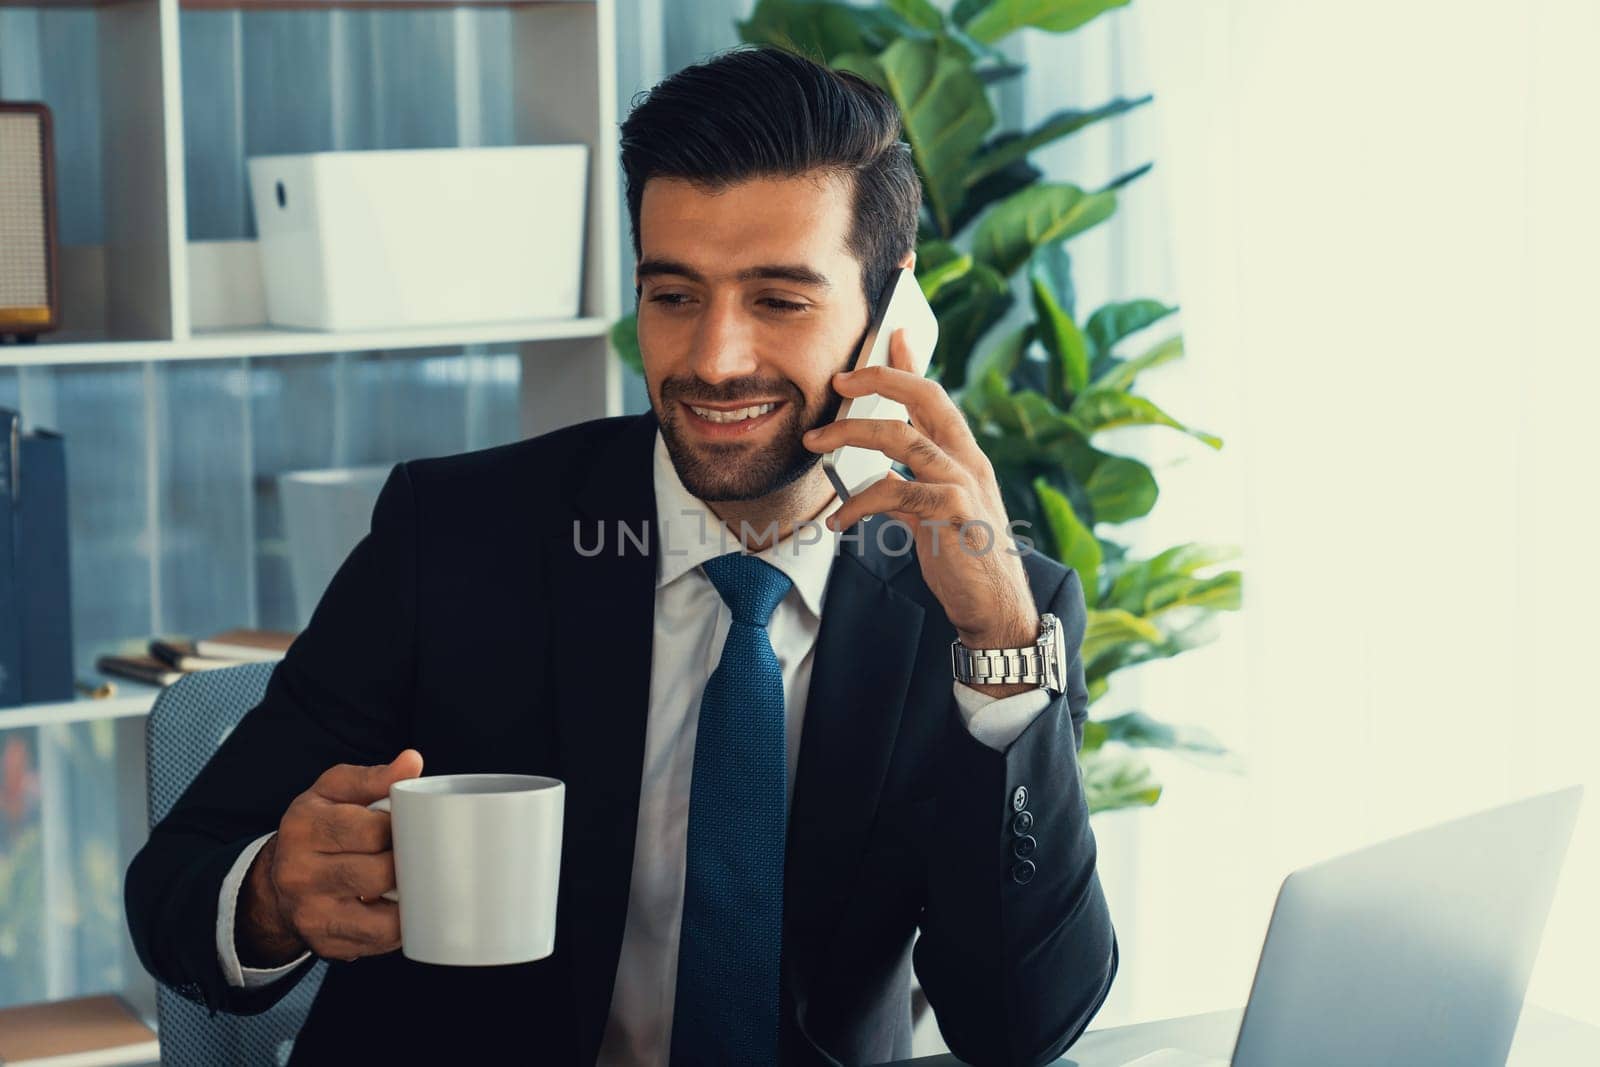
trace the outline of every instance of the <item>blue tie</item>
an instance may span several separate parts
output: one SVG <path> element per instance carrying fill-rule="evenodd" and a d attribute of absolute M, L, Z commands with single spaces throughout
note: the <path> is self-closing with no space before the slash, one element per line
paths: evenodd
<path fill-rule="evenodd" d="M 699 712 L 688 821 L 685 888 L 670 1059 L 674 1065 L 774 1064 L 778 1061 L 779 979 L 786 816 L 786 742 L 783 677 L 766 628 L 771 615 L 793 583 L 785 574 L 760 559 L 735 552 L 705 561 L 703 569 L 731 610 L 732 621 L 718 665 L 705 686 Z"/>

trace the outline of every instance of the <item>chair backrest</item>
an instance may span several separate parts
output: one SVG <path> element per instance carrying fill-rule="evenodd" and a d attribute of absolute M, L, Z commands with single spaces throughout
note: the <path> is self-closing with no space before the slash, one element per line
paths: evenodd
<path fill-rule="evenodd" d="M 269 662 L 192 673 L 160 693 L 148 718 L 146 732 L 149 813 L 152 827 L 167 814 L 239 721 L 261 701 L 275 663 Z M 158 986 L 158 1011 L 161 1063 L 166 1067 L 215 1067 L 219 1065 L 286 1064 L 296 1036 L 323 981 L 327 964 L 318 961 L 283 999 L 265 1012 L 253 1016 L 211 1015 L 205 1006 L 164 985 Z"/>

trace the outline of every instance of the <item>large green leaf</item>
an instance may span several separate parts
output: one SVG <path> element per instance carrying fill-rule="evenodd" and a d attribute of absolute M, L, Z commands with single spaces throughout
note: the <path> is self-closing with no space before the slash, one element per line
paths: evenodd
<path fill-rule="evenodd" d="M 1153 623 L 1120 609 L 1090 610 L 1081 653 L 1085 662 L 1091 662 L 1101 654 L 1116 646 L 1139 642 L 1154 645 L 1162 644 L 1168 636 Z"/>
<path fill-rule="evenodd" d="M 1021 417 L 1021 405 L 1010 399 L 985 416 L 992 419 L 993 426 L 984 426 L 975 431 L 979 443 L 998 469 L 1019 471 L 1026 489 L 1028 477 L 1056 475 L 1051 482 L 1071 497 L 1081 512 L 1087 513 L 1092 510 L 1088 498 L 1084 495 L 1077 475 L 1070 470 L 1068 463 L 1092 467 L 1096 454 L 1091 450 L 1075 458 L 1072 453 L 1079 451 L 1070 440 L 1041 440 L 1004 425 Z M 1076 494 L 1071 490 L 1077 485 Z"/>
<path fill-rule="evenodd" d="M 1100 545 L 1089 528 L 1080 521 L 1067 497 L 1059 492 L 1044 479 L 1038 478 L 1032 483 L 1038 495 L 1054 546 L 1053 557 L 1063 564 L 1076 570 L 1085 592 L 1086 601 L 1092 606 L 1097 600 L 1101 559 Z"/>
<path fill-rule="evenodd" d="M 1085 676 L 1088 683 L 1107 678 L 1111 673 L 1148 662 L 1168 658 L 1210 643 L 1219 635 L 1215 614 L 1203 614 L 1194 622 L 1165 636 L 1159 641 L 1133 639 L 1102 646 L 1094 657 L 1085 656 Z"/>
<path fill-rule="evenodd" d="M 983 86 L 957 45 L 901 37 L 870 62 L 852 56 L 852 67 L 858 69 L 875 62 L 882 81 L 899 107 L 907 137 L 924 184 L 924 194 L 941 234 L 951 235 L 951 220 L 964 192 L 963 178 L 968 164 L 994 124 L 995 115 Z"/>
<path fill-rule="evenodd" d="M 1008 472 L 1019 472 L 1028 480 L 1043 475 L 1072 499 L 1076 510 L 1098 522 L 1125 522 L 1150 512 L 1159 490 L 1149 469 L 1136 460 L 1101 452 L 1090 445 L 1073 420 L 1032 390 L 1010 390 L 999 365 L 1010 356 L 995 354 L 993 361 L 959 397 L 980 445 L 1001 473 L 1003 493 Z M 1008 507 L 1034 499 L 1029 492 L 1008 495 Z M 1014 334 L 1001 344 L 1007 348 L 1023 340 Z"/>
<path fill-rule="evenodd" d="M 1070 319 L 1076 319 L 1076 291 L 1073 279 L 1071 259 L 1064 242 L 1054 242 L 1039 246 L 1029 261 L 1029 281 L 1042 281 L 1052 301 Z"/>
<path fill-rule="evenodd" d="M 1123 748 L 1114 749 L 1099 748 L 1088 751 L 1081 759 L 1079 764 L 1089 810 L 1093 813 L 1136 807 L 1152 806 L 1158 802 L 1163 788 L 1155 780 L 1148 761 L 1135 751 Z"/>
<path fill-rule="evenodd" d="M 1214 449 L 1222 448 L 1222 440 L 1213 435 L 1189 428 L 1163 411 L 1151 401 L 1146 398 L 1119 391 L 1096 388 L 1077 396 L 1070 413 L 1087 434 L 1117 427 L 1139 425 L 1161 425 L 1176 429 L 1196 438 Z"/>
<path fill-rule="evenodd" d="M 974 263 L 966 272 L 942 285 L 933 306 L 941 328 L 932 363 L 942 384 L 950 391 L 960 390 L 966 383 L 968 363 L 979 339 L 1006 314 L 1014 300 L 1005 278 L 983 263 Z"/>
<path fill-rule="evenodd" d="M 760 0 L 748 20 L 736 23 L 743 42 L 770 44 L 829 62 L 846 53 L 876 54 L 914 28 L 888 7 L 860 7 L 831 0 Z"/>
<path fill-rule="evenodd" d="M 1012 401 L 1021 417 L 1022 431 L 1031 438 L 1042 443 L 1052 443 L 1070 436 L 1075 440 L 1082 439 L 1077 428 L 1071 419 L 1042 394 L 1030 389 L 1013 392 Z"/>
<path fill-rule="evenodd" d="M 1068 254 L 1060 242 L 1042 246 L 1030 260 L 1030 283 L 1039 336 L 1051 358 L 1049 365 L 1050 400 L 1064 408 L 1071 404 L 1073 397 L 1084 389 L 1088 382 L 1089 360 L 1087 345 L 1073 318 L 1075 297 Z"/>
<path fill-rule="evenodd" d="M 1122 608 L 1138 614 L 1146 614 L 1161 601 L 1160 590 L 1174 579 L 1194 580 L 1195 571 L 1239 558 L 1240 551 L 1237 546 L 1220 544 L 1193 542 L 1174 546 L 1146 560 L 1124 561 L 1119 567 L 1106 599 L 1107 605 Z"/>
<path fill-rule="evenodd" d="M 928 0 L 886 0 L 886 5 L 908 24 L 922 30 L 938 32 L 944 24 L 944 16 L 936 6 Z"/>
<path fill-rule="evenodd" d="M 1153 474 L 1145 464 L 1132 458 L 1114 455 L 1104 455 L 1086 479 L 1085 486 L 1097 523 L 1121 523 L 1144 517 L 1153 509 L 1159 490 Z"/>
<path fill-rule="evenodd" d="M 1035 184 L 1043 176 L 1043 172 L 1026 160 L 1017 160 L 1000 170 L 990 174 L 967 189 L 950 222 L 951 234 L 959 234 L 989 206 Z"/>
<path fill-rule="evenodd" d="M 988 347 L 985 352 L 969 361 L 967 371 L 968 382 L 983 380 L 990 371 L 997 371 L 1004 378 L 1009 378 L 1035 338 L 1035 323 L 1028 323 Z"/>
<path fill-rule="evenodd" d="M 1139 356 L 1129 360 L 1115 359 L 1104 362 L 1098 375 L 1093 378 L 1096 389 L 1127 391 L 1132 387 L 1139 374 L 1148 369 L 1181 358 L 1185 352 L 1182 336 L 1178 335 L 1159 343 Z"/>
<path fill-rule="evenodd" d="M 1030 27 L 1057 33 L 1069 32 L 1087 23 L 1106 11 L 1126 5 L 1130 0 L 991 0 L 988 4 L 958 24 L 977 41 L 991 44 L 1024 27 Z M 971 12 L 971 5 L 966 5 L 962 13 Z"/>
<path fill-rule="evenodd" d="M 1076 186 L 1064 183 L 1045 183 L 1032 186 L 1010 196 L 998 204 L 977 223 L 972 242 L 973 255 L 1008 277 L 1042 245 L 1065 240 L 1109 218 L 1116 211 L 1115 193 L 1086 193 Z"/>
<path fill-rule="evenodd" d="M 964 178 L 964 182 L 969 186 L 1021 159 L 1040 147 L 1068 136 L 1090 125 L 1127 112 L 1153 100 L 1152 94 L 1132 99 L 1118 98 L 1091 110 L 1060 110 L 1028 132 L 1009 131 L 996 137 L 985 145 Z"/>
<path fill-rule="evenodd" d="M 1092 376 L 1098 378 L 1103 372 L 1102 362 L 1111 360 L 1113 347 L 1124 338 L 1164 318 L 1178 310 L 1155 300 L 1141 299 L 1107 304 L 1094 312 L 1085 325 L 1084 332 L 1090 343 L 1094 361 Z"/>
<path fill-rule="evenodd" d="M 1015 406 L 1005 374 L 997 367 L 990 367 L 980 376 L 975 377 L 969 386 L 960 391 L 962 407 L 974 424 L 975 431 L 980 431 L 988 424 L 994 424 L 1005 434 L 1020 433 L 1020 418 L 1014 414 Z"/>
<path fill-rule="evenodd" d="M 618 319 L 610 329 L 609 339 L 613 348 L 622 362 L 640 376 L 644 376 L 642 357 L 638 343 L 636 314 L 631 314 Z"/>
<path fill-rule="evenodd" d="M 919 244 L 917 251 L 916 274 L 925 299 L 932 303 L 938 300 L 941 292 L 947 285 L 968 273 L 972 268 L 974 261 L 972 256 L 943 241 L 929 241 Z"/>
<path fill-rule="evenodd" d="M 854 73 L 889 93 L 887 74 L 873 56 L 864 52 L 846 52 L 833 57 L 830 65 L 834 70 Z"/>
<path fill-rule="evenodd" d="M 1242 602 L 1242 577 L 1239 571 L 1228 571 L 1208 577 L 1172 576 L 1156 584 L 1146 593 L 1144 613 L 1147 617 L 1182 608 L 1202 608 L 1210 610 L 1239 610 Z"/>
<path fill-rule="evenodd" d="M 936 239 L 929 239 L 918 243 L 916 248 L 915 273 L 919 279 L 951 262 L 971 256 L 949 242 Z"/>

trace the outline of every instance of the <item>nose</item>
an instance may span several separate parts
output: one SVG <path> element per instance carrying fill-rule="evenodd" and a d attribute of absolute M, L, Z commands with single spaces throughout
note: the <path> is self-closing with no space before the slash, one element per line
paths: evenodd
<path fill-rule="evenodd" d="M 692 367 L 697 377 L 713 386 L 724 381 L 750 376 L 757 370 L 758 364 L 747 318 L 738 299 L 713 297 L 708 301 L 705 312 L 699 317 L 693 339 Z"/>

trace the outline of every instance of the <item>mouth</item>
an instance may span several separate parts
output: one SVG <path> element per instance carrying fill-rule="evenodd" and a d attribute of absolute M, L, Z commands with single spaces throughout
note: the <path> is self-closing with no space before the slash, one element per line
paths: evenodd
<path fill-rule="evenodd" d="M 685 422 L 700 436 L 715 439 L 733 439 L 753 433 L 771 423 L 784 406 L 785 401 L 770 401 L 734 407 L 701 405 L 679 402 L 685 414 Z"/>

